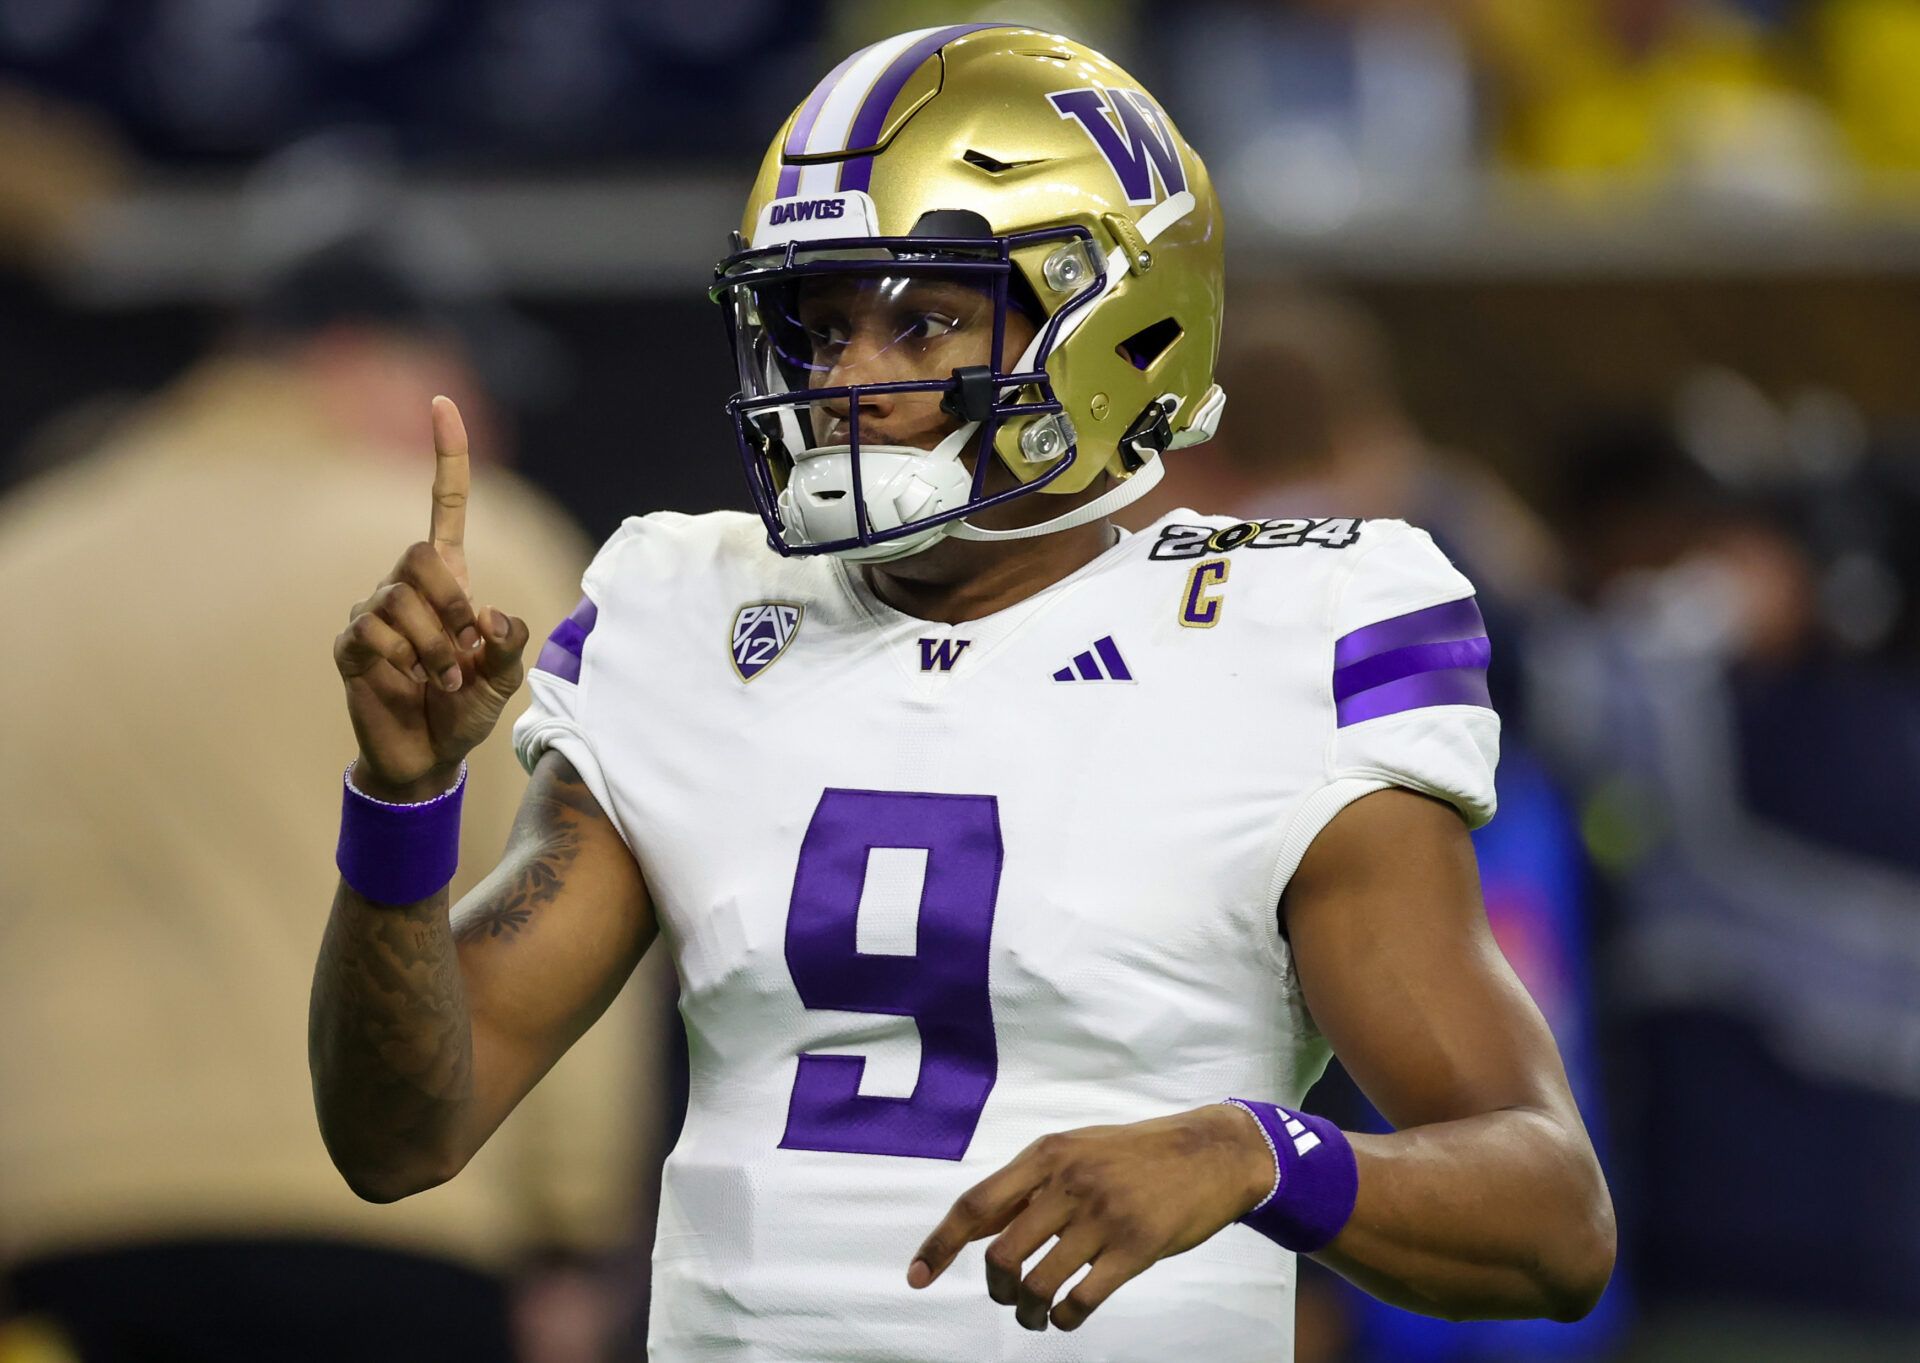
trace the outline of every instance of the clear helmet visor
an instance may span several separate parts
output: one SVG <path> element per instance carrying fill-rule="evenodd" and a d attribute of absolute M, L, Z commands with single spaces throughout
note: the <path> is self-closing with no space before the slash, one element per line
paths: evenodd
<path fill-rule="evenodd" d="M 1016 272 L 1005 241 L 926 237 L 835 241 L 744 250 L 722 262 L 710 294 L 727 312 L 741 391 L 729 404 L 752 491 L 774 547 L 781 552 L 827 552 L 874 562 L 915 552 L 946 534 L 955 519 L 1041 487 L 1072 462 L 1072 453 L 1039 477 L 1021 481 L 991 453 L 1009 421 L 1029 421 L 1061 411 L 1043 366 L 1052 322 Z"/>
<path fill-rule="evenodd" d="M 996 367 L 1005 340 L 993 288 L 976 273 L 870 273 L 830 273 L 735 284 L 729 291 L 741 392 L 748 399 L 789 394 L 794 402 L 766 409 L 750 420 L 767 436 L 776 436 L 789 458 L 804 458 L 808 451 L 849 445 L 853 435 L 855 396 L 843 390 L 858 387 L 859 443 L 931 449 L 961 425 L 960 418 L 942 407 L 943 390 L 958 368 Z"/>

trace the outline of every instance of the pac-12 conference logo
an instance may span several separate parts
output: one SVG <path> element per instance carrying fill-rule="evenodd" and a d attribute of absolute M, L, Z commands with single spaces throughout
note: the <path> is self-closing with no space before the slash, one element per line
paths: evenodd
<path fill-rule="evenodd" d="M 1177 139 L 1163 113 L 1147 94 L 1138 90 L 1110 90 L 1098 86 L 1051 93 L 1047 97 L 1062 119 L 1075 119 L 1112 168 L 1131 204 L 1150 204 L 1187 189 L 1187 180 L 1179 153 Z M 1153 193 L 1156 178 L 1161 192 Z"/>
<path fill-rule="evenodd" d="M 803 611 L 801 605 L 782 602 L 759 602 L 741 607 L 735 615 L 732 630 L 731 653 L 734 668 L 742 681 L 750 681 L 781 656 L 797 632 Z"/>

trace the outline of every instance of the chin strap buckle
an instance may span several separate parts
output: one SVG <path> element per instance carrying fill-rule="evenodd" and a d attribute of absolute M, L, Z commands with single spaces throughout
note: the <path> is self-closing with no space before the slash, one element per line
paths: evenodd
<path fill-rule="evenodd" d="M 953 388 L 941 399 L 941 409 L 965 422 L 975 423 L 984 422 L 992 411 L 994 396 L 993 370 L 987 365 L 956 367 L 952 372 Z"/>
<path fill-rule="evenodd" d="M 1179 398 L 1169 394 L 1151 401 L 1128 428 L 1118 445 L 1124 469 L 1129 473 L 1136 471 L 1169 448 L 1173 439 L 1171 419 L 1180 406 Z"/>

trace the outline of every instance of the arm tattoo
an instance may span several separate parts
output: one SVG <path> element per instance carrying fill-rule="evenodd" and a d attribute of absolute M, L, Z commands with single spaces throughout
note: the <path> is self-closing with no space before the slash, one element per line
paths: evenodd
<path fill-rule="evenodd" d="M 558 891 L 582 844 L 581 826 L 605 816 L 572 765 L 557 760 L 547 764 L 529 791 L 510 841 L 509 874 L 454 925 L 448 921 L 448 891 L 405 908 L 372 904 L 341 883 L 317 963 L 311 1009 L 309 1046 L 322 1132 L 341 1167 L 383 1168 L 396 1148 L 430 1156 L 444 1147 L 472 1097 L 472 1038 L 456 944 L 514 938 Z"/>
<path fill-rule="evenodd" d="M 458 1117 L 471 1092 L 471 1042 L 463 985 L 445 916 L 446 892 L 404 909 L 371 904 L 342 883 L 317 964 L 310 1028 L 310 1054 L 323 1133 L 343 1169 L 351 1162 L 366 1167 L 366 1157 L 379 1147 L 432 1151 Z"/>
<path fill-rule="evenodd" d="M 572 764 L 556 757 L 550 765 L 553 779 L 530 789 L 511 836 L 513 874 L 465 911 L 453 928 L 456 940 L 464 946 L 487 939 L 513 940 L 530 922 L 536 910 L 553 901 L 563 886 L 566 871 L 581 850 L 581 827 L 589 821 L 604 821 L 606 816 Z"/>

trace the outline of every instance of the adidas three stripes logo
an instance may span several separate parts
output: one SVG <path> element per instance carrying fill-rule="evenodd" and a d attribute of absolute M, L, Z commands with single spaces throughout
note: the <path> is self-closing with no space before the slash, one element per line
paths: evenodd
<path fill-rule="evenodd" d="M 1091 649 L 1079 653 L 1069 666 L 1060 669 L 1051 675 L 1055 682 L 1096 681 L 1130 682 L 1134 680 L 1111 635 L 1098 640 Z"/>

